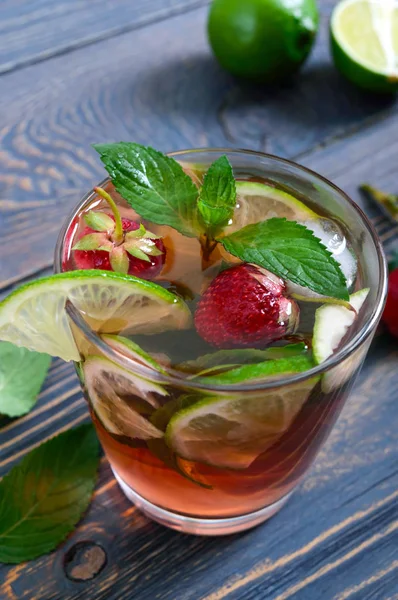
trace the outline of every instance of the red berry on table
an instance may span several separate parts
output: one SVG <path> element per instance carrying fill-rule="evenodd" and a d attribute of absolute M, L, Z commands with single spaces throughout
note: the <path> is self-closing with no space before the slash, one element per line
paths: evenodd
<path fill-rule="evenodd" d="M 384 311 L 383 315 L 383 319 L 387 326 L 391 334 L 398 338 L 398 267 L 390 272 L 389 277 L 389 285 L 386 305 Z"/>
<path fill-rule="evenodd" d="M 114 202 L 107 192 L 99 188 L 95 188 L 98 194 L 106 199 L 112 210 L 112 214 L 92 210 L 83 215 L 86 225 L 72 249 L 75 264 L 78 269 L 94 269 L 111 270 L 136 276 L 146 279 L 152 279 L 159 274 L 165 261 L 166 251 L 162 239 L 158 236 L 146 230 L 142 224 L 127 218 L 122 218 Z"/>
<path fill-rule="evenodd" d="M 223 271 L 214 279 L 199 301 L 195 315 L 195 324 L 198 334 L 209 343 L 219 348 L 254 347 L 263 347 L 272 342 L 294 332 L 298 326 L 299 314 L 299 308 L 295 301 L 285 296 L 285 284 L 282 279 L 265 270 L 250 264 L 242 264 Z"/>

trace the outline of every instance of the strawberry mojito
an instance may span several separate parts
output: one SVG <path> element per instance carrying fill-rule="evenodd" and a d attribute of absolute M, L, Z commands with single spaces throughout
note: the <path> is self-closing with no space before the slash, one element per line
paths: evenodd
<path fill-rule="evenodd" d="M 132 143 L 95 145 L 109 177 L 85 196 L 61 232 L 56 254 L 56 275 L 16 291 L 0 305 L 0 338 L 77 362 L 77 370 L 98 435 L 117 480 L 128 497 L 153 519 L 182 531 L 214 535 L 238 531 L 256 525 L 278 511 L 308 469 L 341 410 L 362 363 L 382 310 L 385 294 L 385 264 L 380 245 L 366 217 L 342 192 L 320 177 L 292 163 L 264 155 L 238 151 L 190 151 L 167 156 L 151 148 Z"/>

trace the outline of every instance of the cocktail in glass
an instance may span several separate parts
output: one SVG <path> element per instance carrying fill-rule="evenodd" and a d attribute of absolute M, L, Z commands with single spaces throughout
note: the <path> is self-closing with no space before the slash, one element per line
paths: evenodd
<path fill-rule="evenodd" d="M 215 346 L 200 336 L 192 321 L 165 331 L 159 325 L 163 317 L 157 311 L 144 321 L 153 320 L 153 329 L 128 331 L 122 322 L 108 322 L 94 329 L 70 302 L 67 308 L 81 357 L 77 370 L 98 435 L 116 478 L 127 497 L 151 518 L 172 528 L 191 533 L 213 535 L 232 533 L 249 528 L 269 518 L 283 506 L 310 466 L 334 424 L 354 383 L 380 318 L 386 291 L 385 263 L 381 247 L 374 230 L 364 214 L 344 193 L 322 177 L 289 161 L 253 152 L 226 150 L 195 150 L 172 154 L 198 186 L 208 166 L 223 154 L 228 157 L 241 190 L 249 190 L 249 196 L 238 202 L 229 230 L 274 217 L 297 217 L 297 208 L 287 202 L 282 213 L 277 194 L 285 194 L 306 208 L 299 219 L 327 245 L 341 265 L 351 294 L 366 289 L 366 297 L 346 335 L 330 357 L 304 371 L 244 379 L 233 383 L 221 375 L 244 365 L 262 364 L 268 360 L 312 355 L 316 311 L 324 301 L 290 283 L 287 288 L 300 312 L 299 323 L 286 331 L 286 336 L 265 347 L 243 344 L 243 353 L 231 346 Z M 183 299 L 193 315 L 210 285 L 223 270 L 236 268 L 241 262 L 218 245 L 207 257 L 197 239 L 184 236 L 171 228 L 144 221 L 145 229 L 162 238 L 165 249 L 165 262 L 152 280 Z M 82 216 L 94 206 L 97 211 L 109 212 L 109 207 L 96 192 L 90 192 L 80 202 L 60 234 L 55 257 L 56 272 L 78 269 L 72 248 L 83 232 Z M 124 218 L 137 222 L 142 220 L 115 190 L 109 179 L 99 185 L 112 196 Z M 275 189 L 276 205 L 255 193 L 255 185 Z M 138 306 L 136 318 L 144 317 L 145 306 Z M 220 318 L 216 313 L 205 315 L 209 322 Z M 335 327 L 330 321 L 330 336 Z"/>

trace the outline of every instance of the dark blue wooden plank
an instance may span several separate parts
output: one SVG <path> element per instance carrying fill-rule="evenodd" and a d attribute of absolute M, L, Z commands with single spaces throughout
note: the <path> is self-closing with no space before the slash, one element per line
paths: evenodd
<path fill-rule="evenodd" d="M 119 34 L 197 7 L 206 4 L 209 0 L 118 0 L 118 2 L 104 2 L 100 0 L 26 0 L 3 0 L 0 4 L 0 73 L 7 72 L 72 50 Z"/>
<path fill-rule="evenodd" d="M 253 92 L 249 105 L 242 96 L 244 90 L 217 66 L 209 51 L 205 34 L 206 8 L 202 8 L 54 59 L 2 77 L 2 92 L 0 99 L 0 236 L 3 241 L 3 253 L 0 268 L 0 280 L 8 281 L 34 272 L 51 263 L 54 244 L 61 221 L 82 194 L 103 176 L 103 170 L 89 146 L 92 141 L 130 139 L 166 150 L 199 146 L 237 146 L 263 149 L 264 145 L 252 138 L 251 131 L 267 132 L 265 149 L 292 157 L 309 150 L 316 141 L 340 132 L 349 125 L 357 126 L 370 116 L 388 119 L 371 126 L 376 146 L 367 145 L 368 130 L 353 138 L 350 154 L 342 154 L 343 145 L 330 145 L 329 155 L 338 147 L 334 162 L 339 160 L 347 180 L 353 164 L 369 162 L 378 150 L 383 157 L 373 175 L 383 180 L 387 169 L 386 187 L 394 184 L 392 172 L 395 161 L 393 153 L 387 154 L 387 147 L 396 143 L 397 120 L 392 106 L 387 110 L 387 101 L 365 96 L 339 83 L 326 63 L 326 39 L 320 39 L 310 63 L 303 76 L 282 91 Z M 231 116 L 226 118 L 231 97 L 240 98 Z M 250 127 L 231 135 L 232 115 L 236 126 Z M 266 122 L 257 115 L 268 114 Z M 319 86 L 317 73 L 325 84 Z M 368 170 L 358 180 L 370 176 Z M 353 177 L 350 186 L 357 185 Z"/>

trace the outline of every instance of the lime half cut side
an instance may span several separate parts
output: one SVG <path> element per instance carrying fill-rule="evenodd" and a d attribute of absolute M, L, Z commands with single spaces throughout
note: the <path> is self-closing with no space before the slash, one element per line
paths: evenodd
<path fill-rule="evenodd" d="M 178 411 L 171 419 L 166 430 L 166 442 L 176 454 L 188 460 L 206 463 L 220 468 L 245 469 L 262 453 L 272 446 L 288 429 L 302 408 L 318 379 L 312 378 L 301 383 L 268 391 L 264 390 L 254 394 L 243 393 L 232 397 L 213 396 L 203 400 L 185 409 Z"/>
<path fill-rule="evenodd" d="M 107 271 L 88 270 L 63 273 L 38 280 L 21 287 L 0 303 L 0 340 L 8 341 L 20 346 L 59 357 L 66 361 L 79 361 L 80 357 L 71 331 L 68 317 L 65 310 L 65 304 L 68 299 L 83 314 L 84 318 L 93 329 L 102 333 L 118 333 L 122 332 L 151 334 L 156 332 L 189 327 L 191 320 L 189 308 L 181 299 L 154 283 L 130 276 Z"/>
<path fill-rule="evenodd" d="M 124 369 L 107 359 L 99 356 L 91 356 L 84 364 L 83 368 L 85 385 L 93 410 L 102 424 L 109 433 L 116 435 L 145 440 L 163 437 L 163 432 L 150 422 L 148 417 L 160 406 L 155 394 L 163 396 L 167 393 L 163 388 L 155 383 L 144 379 Z"/>
<path fill-rule="evenodd" d="M 393 92 L 398 90 L 398 3 L 394 0 L 342 0 L 334 9 L 331 20 L 331 41 L 333 56 L 337 67 L 343 75 L 358 86 L 372 91 L 387 92 Z"/>

